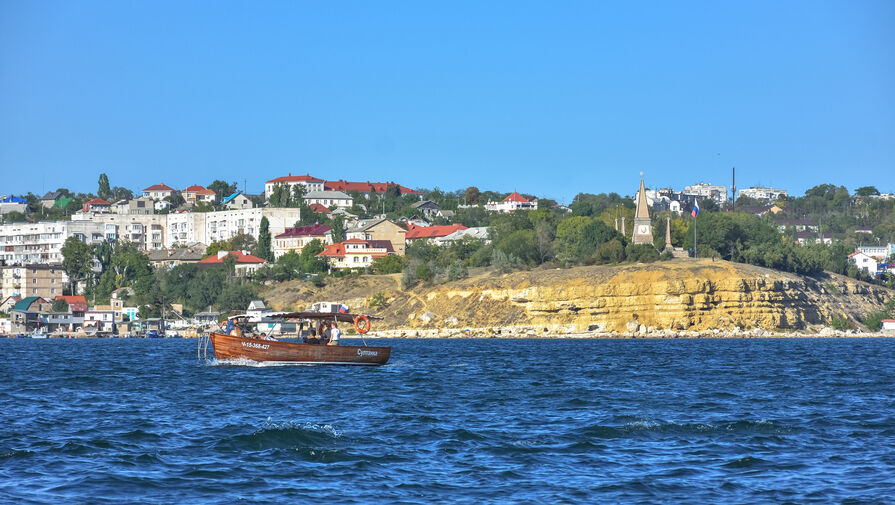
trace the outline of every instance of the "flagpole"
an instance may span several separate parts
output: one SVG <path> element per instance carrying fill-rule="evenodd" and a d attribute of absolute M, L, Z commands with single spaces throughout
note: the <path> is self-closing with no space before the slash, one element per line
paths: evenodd
<path fill-rule="evenodd" d="M 694 233 L 694 242 L 693 246 L 694 258 L 697 258 L 697 246 L 696 223 L 698 216 L 698 210 L 697 211 L 693 217 L 694 219 L 693 227 Z M 698 201 L 694 200 L 694 204 L 696 209 L 698 209 L 698 205 Z"/>

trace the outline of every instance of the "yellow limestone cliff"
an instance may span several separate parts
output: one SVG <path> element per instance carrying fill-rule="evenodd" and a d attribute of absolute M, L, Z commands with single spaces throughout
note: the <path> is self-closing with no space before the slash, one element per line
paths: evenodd
<path fill-rule="evenodd" d="M 343 301 L 358 311 L 371 311 L 386 317 L 376 327 L 385 329 L 470 328 L 535 328 L 553 333 L 596 332 L 634 333 L 648 328 L 653 331 L 696 331 L 762 328 L 766 330 L 803 329 L 829 324 L 832 318 L 846 316 L 854 322 L 873 310 L 880 310 L 892 294 L 890 290 L 835 275 L 804 277 L 748 265 L 721 261 L 680 259 L 665 262 L 617 266 L 598 266 L 518 272 L 504 275 L 486 274 L 455 282 L 409 290 L 400 289 L 399 276 L 367 276 L 341 279 L 323 289 L 316 289 L 305 283 L 283 283 L 263 293 L 277 310 L 299 309 L 319 300 Z"/>

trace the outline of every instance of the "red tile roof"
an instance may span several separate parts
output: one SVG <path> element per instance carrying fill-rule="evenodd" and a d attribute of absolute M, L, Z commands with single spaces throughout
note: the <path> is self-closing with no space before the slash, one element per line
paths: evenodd
<path fill-rule="evenodd" d="M 318 203 L 313 203 L 309 205 L 309 207 L 312 212 L 319 213 L 331 213 L 332 211 L 323 205 Z"/>
<path fill-rule="evenodd" d="M 184 190 L 186 192 L 190 192 L 198 194 L 212 195 L 216 195 L 215 192 L 202 186 L 198 185 L 194 185 L 189 187 Z"/>
<path fill-rule="evenodd" d="M 84 205 L 110 205 L 110 202 L 107 201 L 99 198 L 95 198 L 85 202 Z"/>
<path fill-rule="evenodd" d="M 266 182 L 269 184 L 293 182 L 304 182 L 323 183 L 324 180 L 313 177 L 308 174 L 300 176 L 292 176 L 290 172 L 290 175 L 279 177 Z"/>
<path fill-rule="evenodd" d="M 529 203 L 530 201 L 517 192 L 514 192 L 507 196 L 503 201 L 506 202 L 512 202 Z"/>
<path fill-rule="evenodd" d="M 425 227 L 410 224 L 407 232 L 405 238 L 408 239 L 431 238 L 442 237 L 449 235 L 457 231 L 467 229 L 467 227 L 461 224 L 447 225 L 440 225 Z"/>
<path fill-rule="evenodd" d="M 81 295 L 77 296 L 57 296 L 56 300 L 62 299 L 65 300 L 69 307 L 69 310 L 73 312 L 83 312 L 87 310 L 87 302 L 85 296 Z"/>
<path fill-rule="evenodd" d="M 849 255 L 848 258 L 854 257 L 855 256 L 859 254 L 864 254 L 860 251 L 855 251 L 855 252 Z"/>
<path fill-rule="evenodd" d="M 326 225 L 318 224 L 317 224 L 298 227 L 288 228 L 284 232 L 274 237 L 276 238 L 284 238 L 308 236 L 322 236 L 331 231 L 331 227 Z"/>
<path fill-rule="evenodd" d="M 154 185 L 144 189 L 143 192 L 152 191 L 175 191 L 174 189 L 164 184 L 158 184 Z"/>
<path fill-rule="evenodd" d="M 258 263 L 265 263 L 265 260 L 250 254 L 244 254 L 240 251 L 229 251 L 227 255 L 233 255 L 235 258 L 237 263 L 243 264 Z M 203 264 L 218 264 L 223 263 L 223 260 L 226 256 L 220 258 L 216 256 L 211 256 L 203 259 L 198 263 Z"/>
<path fill-rule="evenodd" d="M 345 246 L 341 243 L 335 243 L 337 244 L 326 245 L 323 251 L 316 256 L 320 257 L 343 257 L 345 253 Z"/>
<path fill-rule="evenodd" d="M 389 184 L 395 183 L 373 182 L 353 182 L 340 180 L 338 181 L 326 181 L 324 184 L 324 190 L 344 191 L 342 192 L 356 191 L 362 193 L 385 193 Z M 400 185 L 397 185 L 402 195 L 405 194 L 421 194 L 420 192 Z"/>

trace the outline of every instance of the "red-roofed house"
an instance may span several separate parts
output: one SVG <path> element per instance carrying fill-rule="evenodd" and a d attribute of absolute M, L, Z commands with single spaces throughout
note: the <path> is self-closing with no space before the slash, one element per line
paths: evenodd
<path fill-rule="evenodd" d="M 77 296 L 56 296 L 56 300 L 60 299 L 65 300 L 69 307 L 69 311 L 76 317 L 83 317 L 88 308 L 86 298 L 82 294 Z"/>
<path fill-rule="evenodd" d="M 411 194 L 420 196 L 420 192 L 394 183 L 374 182 L 354 182 L 339 180 L 337 181 L 326 181 L 323 186 L 326 190 L 347 192 L 356 191 L 368 197 L 373 193 L 384 194 L 390 184 L 395 184 L 399 189 L 401 195 Z"/>
<path fill-rule="evenodd" d="M 235 268 L 237 274 L 249 277 L 253 275 L 258 268 L 268 263 L 263 259 L 250 254 L 246 251 L 219 251 L 216 256 L 212 256 L 202 259 L 198 264 L 200 268 L 218 265 L 222 265 L 226 256 L 232 256 L 236 259 Z"/>
<path fill-rule="evenodd" d="M 514 192 L 507 196 L 503 201 L 499 202 L 490 201 L 485 206 L 485 210 L 504 213 L 513 212 L 519 210 L 530 210 L 537 209 L 538 201 L 535 197 L 526 197 L 514 191 Z"/>
<path fill-rule="evenodd" d="M 308 174 L 297 176 L 292 176 L 290 172 L 287 176 L 280 177 L 270 180 L 265 183 L 265 198 L 269 199 L 273 192 L 274 188 L 277 184 L 286 184 L 290 189 L 297 184 L 302 184 L 305 188 L 305 192 L 320 191 L 324 191 L 324 180 L 313 177 Z"/>
<path fill-rule="evenodd" d="M 199 185 L 192 185 L 181 192 L 182 196 L 186 202 L 191 202 L 198 203 L 203 202 L 214 203 L 216 198 L 216 192 Z"/>
<path fill-rule="evenodd" d="M 99 198 L 95 198 L 84 202 L 82 209 L 83 212 L 93 212 L 106 213 L 110 212 L 111 206 L 110 202 Z"/>
<path fill-rule="evenodd" d="M 160 200 L 173 195 L 176 190 L 164 184 L 156 184 L 144 189 L 142 192 L 143 196 L 151 198 L 154 200 Z"/>
<path fill-rule="evenodd" d="M 319 213 L 329 214 L 333 212 L 332 211 L 323 205 L 318 203 L 310 203 L 309 208 L 312 212 Z"/>
<path fill-rule="evenodd" d="M 368 268 L 376 258 L 387 256 L 395 253 L 389 240 L 372 240 L 350 239 L 343 242 L 329 245 L 316 256 L 326 258 L 329 262 L 330 266 L 335 269 L 358 268 Z"/>
<path fill-rule="evenodd" d="M 303 226 L 291 228 L 287 228 L 284 233 L 275 236 L 273 242 L 273 252 L 276 259 L 285 254 L 291 251 L 298 253 L 309 243 L 314 240 L 318 240 L 323 244 L 332 244 L 331 226 L 319 224 Z"/>
<path fill-rule="evenodd" d="M 467 229 L 467 227 L 461 224 L 428 226 L 418 226 L 410 223 L 405 238 L 408 242 L 421 239 L 426 241 L 432 243 L 434 239 L 447 236 L 461 230 Z"/>

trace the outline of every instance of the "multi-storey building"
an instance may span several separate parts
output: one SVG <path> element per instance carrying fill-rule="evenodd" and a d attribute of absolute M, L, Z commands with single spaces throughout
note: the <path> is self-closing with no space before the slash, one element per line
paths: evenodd
<path fill-rule="evenodd" d="M 782 189 L 762 187 L 751 187 L 749 188 L 740 189 L 737 193 L 737 198 L 746 197 L 761 200 L 776 200 L 782 197 L 787 197 L 788 195 L 787 191 Z"/>
<path fill-rule="evenodd" d="M 395 254 L 404 256 L 407 234 L 407 230 L 391 221 L 383 218 L 371 219 L 359 220 L 351 227 L 347 229 L 345 233 L 347 239 L 357 239 L 378 241 L 385 240 L 389 241 Z"/>
<path fill-rule="evenodd" d="M 323 252 L 316 256 L 327 259 L 331 267 L 335 269 L 358 268 L 365 268 L 371 266 L 374 260 L 394 253 L 390 242 L 386 240 L 372 240 L 350 239 L 343 242 L 326 246 Z"/>
<path fill-rule="evenodd" d="M 63 221 L 56 222 L 22 223 L 13 223 L 0 225 L 0 259 L 6 264 L 54 263 L 62 261 L 61 249 L 67 237 L 67 222 Z"/>
<path fill-rule="evenodd" d="M 701 198 L 709 198 L 720 204 L 725 203 L 728 198 L 726 186 L 720 185 L 713 185 L 705 183 L 698 183 L 698 184 L 686 186 L 684 190 L 684 194 L 694 195 Z"/>
<path fill-rule="evenodd" d="M 256 240 L 259 238 L 261 218 L 266 217 L 269 223 L 269 230 L 272 236 L 282 233 L 300 219 L 300 210 L 296 208 L 250 208 L 201 213 L 186 212 L 167 215 L 167 246 L 172 248 L 176 244 L 190 244 L 196 242 L 207 244 L 217 241 L 228 240 L 241 233 L 252 235 Z"/>
<path fill-rule="evenodd" d="M 63 287 L 69 281 L 60 264 L 30 264 L 28 265 L 12 265 L 0 267 L 1 272 L 0 277 L 0 299 L 4 299 L 8 296 L 14 296 L 29 297 L 36 296 L 52 300 L 63 293 Z"/>
<path fill-rule="evenodd" d="M 72 218 L 72 222 L 85 221 L 102 224 L 105 239 L 111 241 L 126 240 L 134 244 L 141 250 L 151 250 L 160 249 L 165 246 L 165 233 L 166 215 L 146 214 L 113 214 L 91 213 L 76 213 Z"/>

